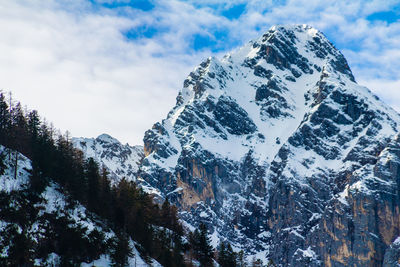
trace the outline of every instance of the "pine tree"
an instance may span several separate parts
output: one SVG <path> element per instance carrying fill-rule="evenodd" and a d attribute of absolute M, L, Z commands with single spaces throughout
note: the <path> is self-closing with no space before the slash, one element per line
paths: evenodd
<path fill-rule="evenodd" d="M 208 236 L 207 228 L 205 224 L 201 223 L 199 226 L 199 230 L 196 229 L 190 241 L 191 241 L 191 245 L 194 252 L 194 254 L 197 260 L 199 260 L 200 264 L 205 267 L 212 266 L 213 253 L 213 249 L 211 245 L 210 244 L 211 242 L 209 237 Z"/>
<path fill-rule="evenodd" d="M 88 189 L 87 196 L 88 206 L 90 210 L 98 212 L 99 208 L 98 203 L 99 198 L 100 184 L 99 185 L 100 180 L 99 167 L 97 163 L 95 162 L 93 158 L 89 158 L 86 162 L 85 167 L 85 174 L 88 185 Z"/>
<path fill-rule="evenodd" d="M 225 267 L 226 266 L 227 258 L 227 254 L 226 249 L 225 242 L 221 242 L 218 247 L 218 263 L 219 263 L 221 267 Z"/>
<path fill-rule="evenodd" d="M 12 227 L 9 232 L 12 236 L 7 237 L 11 239 L 10 246 L 8 249 L 8 261 L 7 266 L 32 266 L 33 262 L 32 257 L 33 257 L 31 249 L 32 247 L 32 240 L 24 229 L 21 233 L 17 231 L 16 227 Z"/>
<path fill-rule="evenodd" d="M 229 243 L 221 242 L 218 248 L 218 261 L 221 267 L 235 267 L 237 266 L 236 259 L 236 254 L 233 250 L 230 244 Z"/>
<path fill-rule="evenodd" d="M 11 143 L 12 148 L 24 154 L 29 154 L 30 151 L 27 151 L 30 149 L 29 144 L 28 128 L 27 121 L 24 114 L 21 104 L 18 102 L 12 109 L 11 117 L 12 129 L 11 135 L 12 137 L 12 145 Z"/>
<path fill-rule="evenodd" d="M 38 195 L 39 195 L 44 191 L 47 186 L 49 181 L 43 175 L 36 161 L 32 161 L 32 168 L 30 176 L 29 175 L 30 181 L 30 189 L 32 189 L 32 192 Z"/>
<path fill-rule="evenodd" d="M 39 143 L 40 126 L 41 126 L 40 118 L 36 110 L 29 112 L 27 118 L 27 128 L 30 141 L 30 154 L 26 154 L 32 161 L 36 161 L 39 156 L 40 152 L 41 154 Z"/>
<path fill-rule="evenodd" d="M 8 137 L 10 129 L 9 127 L 10 125 L 10 117 L 9 108 L 7 104 L 7 102 L 3 93 L 1 91 L 0 93 L 0 144 L 6 146 L 8 146 Z"/>
<path fill-rule="evenodd" d="M 12 127 L 9 135 L 10 139 L 10 148 L 14 149 L 14 157 L 13 161 L 14 173 L 14 179 L 18 178 L 17 177 L 18 167 L 18 163 L 19 157 L 18 152 L 25 153 L 23 154 L 28 154 L 29 140 L 27 133 L 27 125 L 25 117 L 20 103 L 18 102 L 11 110 L 11 125 Z"/>
<path fill-rule="evenodd" d="M 35 110 L 32 111 L 28 113 L 27 122 L 28 130 L 33 140 L 36 140 L 39 134 L 41 122 L 40 123 L 40 118 L 38 112 Z"/>
<path fill-rule="evenodd" d="M 7 167 L 5 163 L 6 155 L 5 153 L 1 152 L 0 153 L 0 175 L 3 175 L 4 174 Z"/>
<path fill-rule="evenodd" d="M 245 260 L 245 255 L 243 250 L 240 250 L 237 254 L 237 266 L 240 267 L 246 267 L 247 265 L 246 258 Z"/>
<path fill-rule="evenodd" d="M 111 258 L 112 266 L 117 267 L 123 267 L 127 266 L 128 262 L 128 257 L 133 257 L 132 248 L 130 245 L 128 236 L 125 233 L 121 232 L 117 234 L 116 238 L 114 238 L 113 243 L 111 247 Z"/>
<path fill-rule="evenodd" d="M 170 212 L 170 204 L 167 198 L 163 203 L 161 209 L 160 220 L 160 224 L 165 227 L 171 229 L 172 224 L 173 224 Z"/>
<path fill-rule="evenodd" d="M 9 118 L 8 123 L 7 130 L 8 128 L 7 135 L 7 141 L 6 145 L 8 149 L 8 157 L 10 162 L 12 161 L 11 156 L 12 148 L 14 144 L 13 124 L 12 120 L 13 107 L 12 94 L 13 93 L 9 92 L 9 98 L 8 103 L 9 101 L 8 108 Z"/>
<path fill-rule="evenodd" d="M 112 196 L 111 187 L 110 181 L 108 177 L 109 173 L 105 167 L 103 166 L 101 170 L 100 177 L 99 186 L 100 184 L 100 191 L 99 196 L 100 206 L 102 207 L 99 211 L 100 215 L 106 218 L 111 218 L 112 210 L 113 206 L 112 204 L 113 200 Z"/>

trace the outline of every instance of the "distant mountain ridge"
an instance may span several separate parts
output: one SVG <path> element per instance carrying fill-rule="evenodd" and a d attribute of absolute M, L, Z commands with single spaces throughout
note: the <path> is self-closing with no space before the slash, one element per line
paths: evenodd
<path fill-rule="evenodd" d="M 72 137 L 72 142 L 74 147 L 82 150 L 86 158 L 92 157 L 94 159 L 99 163 L 101 167 L 105 167 L 109 173 L 110 181 L 115 185 L 123 178 L 129 181 L 134 181 L 138 183 L 145 192 L 153 195 L 159 201 L 161 197 L 159 190 L 151 186 L 142 179 L 138 178 L 137 175 L 141 161 L 144 157 L 144 151 L 143 146 L 138 145 L 132 146 L 128 144 L 122 144 L 116 139 L 107 134 L 102 134 L 95 138 Z"/>
<path fill-rule="evenodd" d="M 135 146 L 123 145 L 116 139 L 107 134 L 102 134 L 95 138 L 72 138 L 73 146 L 83 151 L 86 157 L 91 157 L 95 159 L 106 166 L 110 172 L 114 182 L 117 182 L 120 178 L 124 177 L 128 180 L 136 181 L 136 173 L 141 159 L 144 157 L 143 146 Z"/>
<path fill-rule="evenodd" d="M 181 219 L 189 226 L 197 227 L 202 221 L 211 228 L 213 244 L 217 245 L 220 240 L 228 240 L 236 249 L 244 249 L 247 254 L 273 260 L 279 266 L 383 266 L 390 266 L 400 259 L 396 238 L 400 235 L 400 143 L 398 135 L 400 127 L 400 115 L 382 102 L 366 88 L 358 85 L 344 57 L 322 33 L 307 25 L 274 26 L 263 35 L 221 59 L 208 58 L 190 73 L 178 95 L 176 104 L 165 119 L 157 123 L 145 133 L 143 152 L 132 152 L 128 158 L 123 155 L 121 146 L 93 145 L 88 140 L 86 147 L 92 147 L 95 155 L 108 155 L 115 149 L 116 155 L 97 157 L 111 170 L 121 162 L 125 164 L 120 173 L 130 173 L 162 198 L 167 198 L 179 207 Z M 128 167 L 127 162 L 139 162 Z"/>

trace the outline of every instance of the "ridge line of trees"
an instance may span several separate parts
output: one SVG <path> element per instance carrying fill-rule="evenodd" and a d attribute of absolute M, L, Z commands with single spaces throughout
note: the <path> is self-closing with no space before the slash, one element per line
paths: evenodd
<path fill-rule="evenodd" d="M 176 208 L 167 202 L 161 207 L 154 202 L 151 196 L 145 193 L 132 182 L 123 179 L 115 186 L 110 185 L 107 169 L 103 168 L 92 158 L 86 159 L 81 151 L 73 147 L 69 133 L 62 134 L 40 118 L 37 111 L 28 111 L 18 102 L 13 102 L 11 96 L 7 101 L 4 93 L 0 91 L 0 144 L 6 147 L 5 154 L 0 156 L 0 173 L 4 173 L 5 167 L 4 160 L 7 156 L 13 167 L 14 179 L 17 179 L 18 165 L 18 152 L 29 158 L 32 164 L 28 188 L 8 195 L 4 193 L 0 194 L 0 216 L 5 221 L 20 227 L 24 232 L 21 237 L 14 229 L 0 234 L 8 237 L 6 241 L 0 242 L 0 249 L 12 245 L 15 256 L 0 259 L 0 265 L 32 266 L 34 258 L 46 257 L 51 253 L 55 253 L 62 257 L 62 266 L 74 266 L 81 262 L 90 262 L 98 258 L 103 253 L 110 253 L 115 266 L 126 266 L 128 258 L 131 254 L 128 241 L 130 237 L 138 244 L 137 248 L 145 260 L 155 259 L 165 266 L 184 266 L 183 253 L 183 229 L 178 220 Z M 63 221 L 56 218 L 46 218 L 52 226 L 41 240 L 33 244 L 25 231 L 31 222 L 41 219 L 34 205 L 42 201 L 40 196 L 51 182 L 57 183 L 69 200 L 71 206 L 80 203 L 105 222 L 118 235 L 110 244 L 102 244 L 101 235 L 97 232 L 91 239 L 97 248 L 90 252 L 85 247 L 91 247 L 83 241 L 84 233 L 83 229 L 71 229 L 67 218 Z M 19 204 L 25 202 L 26 207 L 18 210 L 2 209 L 7 206 L 17 198 Z M 32 218 L 26 218 L 27 210 L 33 210 Z M 53 236 L 45 235 L 53 231 Z M 22 238 L 25 242 L 17 242 Z"/>

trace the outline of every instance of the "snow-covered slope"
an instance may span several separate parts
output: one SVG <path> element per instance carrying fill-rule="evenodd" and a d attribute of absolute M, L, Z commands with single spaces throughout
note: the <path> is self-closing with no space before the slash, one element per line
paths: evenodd
<path fill-rule="evenodd" d="M 131 146 L 127 144 L 123 145 L 116 139 L 107 134 L 103 134 L 95 138 L 72 138 L 73 145 L 84 152 L 84 154 L 87 158 L 92 157 L 102 166 L 106 167 L 110 173 L 110 176 L 113 182 L 117 182 L 124 177 L 128 180 L 136 181 L 136 173 L 140 162 L 144 155 L 142 146 Z"/>
<path fill-rule="evenodd" d="M 38 250 L 30 253 L 41 253 L 38 245 L 45 246 L 48 251 L 52 249 L 53 238 L 57 239 L 59 232 L 55 230 L 58 227 L 67 233 L 69 231 L 74 234 L 82 234 L 81 238 L 86 239 L 89 245 L 91 238 L 95 238 L 100 232 L 104 239 L 101 240 L 104 244 L 116 237 L 115 233 L 102 221 L 95 215 L 87 211 L 85 207 L 73 201 L 63 193 L 63 189 L 56 184 L 52 183 L 46 187 L 44 191 L 34 203 L 29 197 L 29 176 L 31 172 L 31 161 L 23 155 L 17 152 L 18 160 L 17 176 L 15 178 L 15 171 L 14 164 L 15 152 L 12 152 L 11 161 L 7 155 L 4 160 L 6 168 L 4 174 L 0 176 L 0 197 L 1 203 L 0 230 L 0 261 L 8 266 L 6 262 L 1 260 L 6 259 L 11 247 L 16 245 L 9 241 L 13 235 L 18 234 L 23 235 L 31 248 L 35 248 Z M 34 262 L 35 266 L 60 266 L 60 257 L 55 253 L 40 255 L 44 258 L 36 258 Z M 128 259 L 129 266 L 149 266 L 140 256 L 134 245 L 134 241 L 130 240 L 133 256 Z M 82 266 L 112 266 L 109 254 L 102 254 L 98 259 L 90 263 L 82 262 Z M 5 151 L 4 147 L 0 145 L 0 155 Z M 160 266 L 154 259 L 152 266 Z M 16 223 L 17 219 L 21 219 L 21 223 Z M 67 223 L 61 226 L 60 222 Z M 19 248 L 24 245 L 18 244 Z M 54 222 L 59 222 L 56 226 Z M 58 245 L 54 245 L 54 249 Z M 12 240 L 19 240 L 15 238 Z"/>
<path fill-rule="evenodd" d="M 357 84 L 344 57 L 317 29 L 304 25 L 274 26 L 262 36 L 221 59 L 209 58 L 203 62 L 188 76 L 173 108 L 165 119 L 146 132 L 144 139 L 144 158 L 140 164 L 139 177 L 160 191 L 163 197 L 168 198 L 180 207 L 182 220 L 193 226 L 205 221 L 212 229 L 215 243 L 220 239 L 228 239 L 237 249 L 242 248 L 249 254 L 271 259 L 283 266 L 329 266 L 382 264 L 384 251 L 399 234 L 398 215 L 398 193 L 384 195 L 398 184 L 397 178 L 391 174 L 384 180 L 381 174 L 391 169 L 376 173 L 383 162 L 391 162 L 392 158 L 386 155 L 400 127 L 400 115 L 383 103 L 366 88 Z M 377 218 L 388 224 L 386 231 L 373 221 Z M 391 219 L 380 218 L 386 213 Z M 370 197 L 380 191 L 380 197 Z M 386 209 L 393 209 L 389 215 Z"/>

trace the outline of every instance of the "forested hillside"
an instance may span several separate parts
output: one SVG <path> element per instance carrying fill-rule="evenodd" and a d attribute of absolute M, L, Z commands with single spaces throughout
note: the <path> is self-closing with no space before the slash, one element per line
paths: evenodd
<path fill-rule="evenodd" d="M 115 185 L 111 185 L 106 168 L 100 165 L 92 158 L 85 158 L 82 151 L 73 147 L 68 133 L 62 134 L 38 115 L 37 111 L 24 109 L 20 103 L 0 91 L 0 266 L 79 266 L 86 263 L 109 264 L 115 266 L 128 266 L 144 264 L 170 266 L 211 266 L 215 259 L 223 266 L 246 266 L 244 253 L 234 253 L 229 243 L 221 243 L 218 252 L 211 246 L 206 226 L 202 225 L 195 232 L 185 231 L 178 219 L 176 206 L 170 205 L 167 198 L 161 206 L 133 182 L 123 179 Z M 254 260 L 255 266 L 261 262 Z"/>
<path fill-rule="evenodd" d="M 60 257 L 62 266 L 73 266 L 82 262 L 90 262 L 108 253 L 116 266 L 124 266 L 132 252 L 129 242 L 130 238 L 136 242 L 136 247 L 144 259 L 150 263 L 152 257 L 165 266 L 183 266 L 183 246 L 182 242 L 183 230 L 177 219 L 175 207 L 171 206 L 166 202 L 160 207 L 152 202 L 152 198 L 137 188 L 134 183 L 123 180 L 116 186 L 111 187 L 105 169 L 101 169 L 92 158 L 85 160 L 81 151 L 72 147 L 68 134 L 61 134 L 41 119 L 36 111 L 23 110 L 22 105 L 5 99 L 4 93 L 0 93 L 0 144 L 6 148 L 1 149 L 0 174 L 4 175 L 7 169 L 13 170 L 1 179 L 12 178 L 17 181 L 20 171 L 28 171 L 29 182 L 17 190 L 6 191 L 3 187 L 0 194 L 0 217 L 7 226 L 1 228 L 1 237 L 0 248 L 2 255 L 0 261 L 2 266 L 22 265 L 31 266 L 35 259 L 45 259 L 54 252 Z M 72 222 L 66 216 L 42 211 L 40 205 L 43 201 L 44 194 L 48 188 L 55 185 L 59 192 L 65 195 L 68 207 L 83 206 L 94 220 L 99 222 L 104 229 L 109 229 L 116 234 L 113 238 L 104 238 L 104 232 L 93 230 L 87 236 L 81 225 L 71 226 Z M 31 160 L 31 169 L 24 168 L 21 154 Z M 35 223 L 39 225 L 37 231 L 30 231 L 29 227 Z"/>

